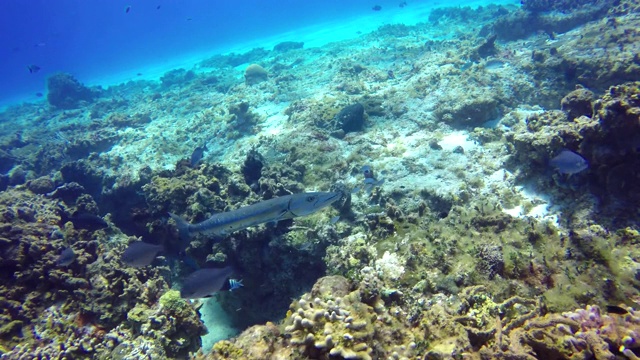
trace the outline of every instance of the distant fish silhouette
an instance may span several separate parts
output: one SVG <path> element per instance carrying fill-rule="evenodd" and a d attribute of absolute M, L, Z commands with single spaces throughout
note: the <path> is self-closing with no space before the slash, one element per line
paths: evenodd
<path fill-rule="evenodd" d="M 141 73 L 137 73 L 136 76 L 141 76 L 144 74 Z"/>
<path fill-rule="evenodd" d="M 158 5 L 156 8 L 156 10 L 159 10 L 161 7 L 161 5 Z"/>
<path fill-rule="evenodd" d="M 72 222 L 75 229 L 83 229 L 93 231 L 104 228 L 108 227 L 108 224 L 105 220 L 98 216 L 93 214 L 81 212 L 76 211 L 69 217 L 62 206 L 59 206 L 59 212 L 61 219 L 62 224 L 68 222 Z"/>
<path fill-rule="evenodd" d="M 108 227 L 108 223 L 99 216 L 93 214 L 87 213 L 83 213 L 75 212 L 69 219 L 73 224 L 75 229 L 84 229 L 92 231 Z"/>
<path fill-rule="evenodd" d="M 379 5 L 376 5 L 372 7 L 372 10 L 375 11 L 379 11 L 383 8 Z"/>
<path fill-rule="evenodd" d="M 407 7 L 407 3 L 408 2 L 404 1 L 400 3 L 399 6 L 401 8 L 405 7 L 406 5 Z"/>
<path fill-rule="evenodd" d="M 43 93 L 39 92 L 38 92 L 34 94 L 37 96 L 35 97 L 43 97 Z"/>
<path fill-rule="evenodd" d="M 35 65 L 28 65 L 27 67 L 30 73 L 37 73 L 41 68 L 39 66 Z"/>
<path fill-rule="evenodd" d="M 125 13 L 129 13 L 131 9 L 131 6 L 127 6 L 125 9 Z"/>
<path fill-rule="evenodd" d="M 619 306 L 613 305 L 608 305 L 606 306 L 606 310 L 608 313 L 612 313 L 621 315 L 625 315 L 629 313 L 628 310 L 625 309 Z"/>
<path fill-rule="evenodd" d="M 202 160 L 204 152 L 208 150 L 205 143 L 205 145 L 196 147 L 191 156 L 191 166 L 195 166 Z"/>

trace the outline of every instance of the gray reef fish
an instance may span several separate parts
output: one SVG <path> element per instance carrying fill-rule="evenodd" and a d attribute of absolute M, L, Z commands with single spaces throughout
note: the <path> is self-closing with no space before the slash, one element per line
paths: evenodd
<path fill-rule="evenodd" d="M 585 170 L 589 167 L 587 160 L 580 155 L 572 151 L 568 150 L 563 150 L 562 152 L 553 158 L 549 161 L 549 165 L 556 169 L 559 172 L 563 174 L 568 174 L 570 175 L 579 173 Z"/>
<path fill-rule="evenodd" d="M 206 144 L 205 145 L 196 147 L 191 156 L 191 161 L 190 159 L 191 166 L 196 166 L 202 159 L 205 151 L 208 151 Z"/>
<path fill-rule="evenodd" d="M 340 192 L 306 192 L 308 193 L 293 194 L 267 200 L 231 211 L 216 214 L 201 223 L 190 224 L 175 214 L 169 213 L 170 217 L 176 221 L 180 239 L 187 240 L 196 234 L 209 234 L 221 236 L 259 224 L 279 221 L 312 214 L 332 204 L 344 195 Z"/>
<path fill-rule="evenodd" d="M 68 266 L 69 265 L 74 262 L 75 258 L 75 254 L 72 248 L 70 247 L 66 247 L 61 253 L 58 257 L 56 261 L 56 265 L 62 267 Z"/>
<path fill-rule="evenodd" d="M 125 264 L 129 266 L 136 267 L 143 267 L 149 265 L 154 260 L 158 253 L 165 248 L 161 245 L 150 244 L 141 241 L 132 243 L 126 248 L 121 257 L 121 261 Z"/>
<path fill-rule="evenodd" d="M 211 297 L 212 295 L 221 290 L 225 284 L 227 279 L 233 274 L 234 270 L 230 267 L 226 267 L 224 268 L 207 268 L 198 270 L 189 275 L 183 282 L 180 292 L 182 298 L 189 299 L 195 299 Z"/>

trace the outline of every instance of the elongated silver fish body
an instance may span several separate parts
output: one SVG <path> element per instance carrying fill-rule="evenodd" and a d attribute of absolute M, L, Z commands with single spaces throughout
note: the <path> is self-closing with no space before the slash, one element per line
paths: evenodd
<path fill-rule="evenodd" d="M 288 195 L 264 201 L 231 211 L 217 214 L 202 222 L 194 224 L 190 224 L 175 214 L 169 214 L 177 223 L 180 236 L 184 241 L 196 234 L 207 234 L 221 236 L 259 224 L 289 219 L 314 213 L 328 206 L 342 197 L 342 192 L 309 192 L 305 193 Z"/>

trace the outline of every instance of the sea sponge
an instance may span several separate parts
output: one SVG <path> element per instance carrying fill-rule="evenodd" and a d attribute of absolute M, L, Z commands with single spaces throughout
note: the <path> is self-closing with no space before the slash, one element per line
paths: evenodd
<path fill-rule="evenodd" d="M 257 64 L 250 64 L 245 70 L 245 75 L 244 73 L 245 80 L 246 85 L 252 85 L 260 83 L 268 79 L 268 72 L 261 66 Z"/>

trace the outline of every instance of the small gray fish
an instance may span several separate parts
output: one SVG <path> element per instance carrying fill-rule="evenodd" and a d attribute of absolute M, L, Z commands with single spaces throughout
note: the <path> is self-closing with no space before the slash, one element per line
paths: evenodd
<path fill-rule="evenodd" d="M 72 248 L 70 247 L 66 247 L 61 253 L 58 257 L 56 261 L 56 265 L 60 267 L 65 267 L 69 265 L 75 261 L 75 254 Z"/>
<path fill-rule="evenodd" d="M 559 154 L 553 158 L 549 161 L 549 165 L 556 169 L 559 172 L 563 174 L 568 174 L 570 175 L 579 173 L 585 170 L 589 167 L 587 160 L 580 155 L 572 151 L 568 150 L 564 150 Z"/>
<path fill-rule="evenodd" d="M 205 145 L 196 147 L 191 156 L 191 161 L 190 159 L 191 166 L 196 166 L 202 159 L 205 151 L 208 151 L 206 144 Z"/>
<path fill-rule="evenodd" d="M 234 271 L 231 267 L 226 267 L 224 268 L 207 268 L 198 270 L 189 275 L 183 282 L 180 292 L 182 298 L 189 299 L 207 298 L 213 296 L 216 292 L 220 291 L 225 284 L 227 279 L 232 275 Z"/>
<path fill-rule="evenodd" d="M 154 260 L 158 253 L 164 249 L 162 245 L 151 244 L 140 241 L 132 243 L 126 248 L 121 257 L 121 261 L 125 264 L 132 267 L 143 267 L 149 265 Z"/>

